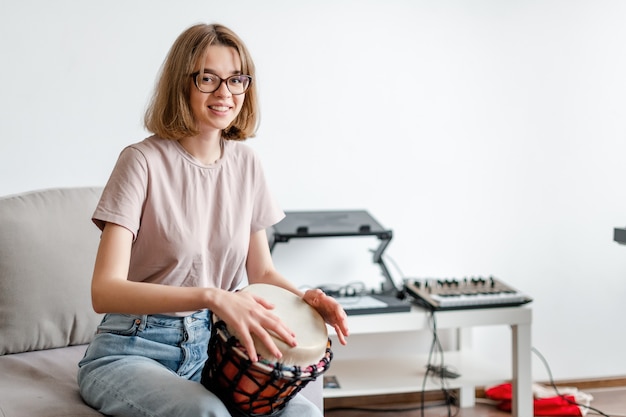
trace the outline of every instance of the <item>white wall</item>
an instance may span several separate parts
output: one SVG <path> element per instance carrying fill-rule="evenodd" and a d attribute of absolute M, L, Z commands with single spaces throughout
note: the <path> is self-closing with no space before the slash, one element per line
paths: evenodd
<path fill-rule="evenodd" d="M 0 195 L 48 187 L 104 184 L 121 148 L 146 136 L 140 121 L 159 66 L 174 38 L 186 27 L 200 21 L 218 21 L 234 28 L 247 42 L 258 65 L 263 114 L 261 130 L 249 143 L 261 154 L 274 190 L 286 210 L 366 208 L 395 235 L 387 251 L 406 275 L 448 277 L 491 273 L 534 297 L 533 343 L 547 358 L 557 379 L 626 375 L 624 320 L 626 316 L 626 248 L 612 242 L 612 227 L 626 225 L 625 155 L 626 151 L 626 2 L 605 0 L 521 1 L 360 0 L 276 1 L 92 1 L 0 0 L 0 121 Z M 380 277 L 365 250 L 378 242 L 341 244 L 317 242 L 287 244 L 275 250 L 276 263 L 301 285 L 362 278 L 375 284 Z M 476 329 L 474 343 L 497 361 L 508 360 L 508 328 Z M 303 274 L 310 254 L 322 268 L 315 283 Z M 545 380 L 545 373 L 534 357 L 535 377 Z"/>

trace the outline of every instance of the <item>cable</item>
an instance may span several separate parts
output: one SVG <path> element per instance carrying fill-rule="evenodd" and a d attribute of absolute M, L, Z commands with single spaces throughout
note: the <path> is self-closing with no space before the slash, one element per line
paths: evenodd
<path fill-rule="evenodd" d="M 401 269 L 396 262 L 391 256 L 386 253 L 385 253 L 381 256 L 384 258 L 385 258 L 390 261 L 390 262 L 394 267 L 398 273 L 401 277 L 405 277 Z M 374 252 L 373 249 L 372 252 Z"/>
<path fill-rule="evenodd" d="M 335 297 L 356 297 L 364 295 L 367 292 L 365 283 L 361 281 L 355 281 L 343 285 L 323 284 L 316 287 L 321 290 L 327 295 Z"/>
<path fill-rule="evenodd" d="M 448 417 L 453 417 L 451 407 L 450 408 L 451 403 L 456 403 L 456 399 L 446 386 L 447 379 L 444 371 L 446 368 L 444 364 L 444 351 L 442 346 L 438 337 L 437 327 L 435 314 L 431 310 L 429 317 L 429 322 L 432 326 L 433 337 L 427 361 L 426 370 L 422 384 L 421 397 L 421 416 L 424 417 L 424 410 L 426 383 L 429 373 L 432 372 L 439 375 L 441 386 L 441 390 L 444 396 L 447 407 Z M 433 364 L 433 356 L 436 356 L 436 352 L 437 350 L 440 357 L 439 366 Z M 454 416 L 458 414 L 459 409 L 458 406 Z M 439 368 L 439 372 L 434 371 Z"/>
<path fill-rule="evenodd" d="M 382 253 L 381 256 L 382 260 L 388 260 L 393 266 L 400 277 L 404 278 L 405 276 L 402 271 L 398 264 L 397 264 L 393 258 L 386 253 Z M 369 249 L 369 252 L 374 253 L 376 253 L 376 249 Z M 392 283 L 397 290 L 398 287 L 396 282 L 392 282 Z M 402 293 L 404 289 L 400 289 L 399 292 Z M 389 278 L 393 281 L 393 278 L 390 276 Z"/>
<path fill-rule="evenodd" d="M 593 407 L 582 404 L 572 401 L 564 394 L 559 393 L 558 389 L 554 381 L 551 370 L 546 359 L 543 356 L 536 348 L 532 347 L 531 349 L 534 354 L 541 360 L 548 374 L 550 383 L 554 390 L 557 395 L 572 405 L 585 408 L 605 417 L 612 417 Z"/>

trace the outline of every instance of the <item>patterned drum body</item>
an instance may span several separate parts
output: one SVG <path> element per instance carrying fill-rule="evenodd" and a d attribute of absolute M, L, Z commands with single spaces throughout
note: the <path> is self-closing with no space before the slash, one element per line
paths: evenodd
<path fill-rule="evenodd" d="M 271 355 L 262 343 L 253 337 L 259 358 L 258 363 L 251 362 L 245 350 L 238 341 L 237 336 L 224 322 L 214 315 L 211 340 L 209 346 L 209 358 L 203 371 L 202 384 L 216 394 L 227 404 L 235 407 L 251 416 L 270 415 L 282 409 L 305 386 L 327 370 L 332 359 L 331 344 L 324 321 L 318 313 L 298 296 L 281 288 L 265 284 L 253 284 L 241 290 L 253 292 L 275 305 L 274 312 L 296 333 L 297 347 L 291 347 L 278 338 L 273 338 L 283 356 L 280 360 Z"/>

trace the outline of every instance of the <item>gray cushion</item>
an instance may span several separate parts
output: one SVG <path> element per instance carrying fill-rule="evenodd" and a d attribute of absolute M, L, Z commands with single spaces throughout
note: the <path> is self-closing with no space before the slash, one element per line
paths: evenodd
<path fill-rule="evenodd" d="M 54 189 L 38 191 L 0 198 L 0 355 L 28 351 L 54 348 L 87 343 L 91 340 L 100 318 L 91 308 L 90 287 L 91 277 L 100 233 L 90 220 L 101 192 L 101 188 L 86 187 L 82 188 Z"/>
<path fill-rule="evenodd" d="M 83 356 L 86 345 L 56 349 L 42 351 L 0 356 L 0 412 L 0 416 L 7 417 L 72 417 L 103 416 L 85 404 L 80 397 L 76 380 L 78 368 L 77 364 Z"/>

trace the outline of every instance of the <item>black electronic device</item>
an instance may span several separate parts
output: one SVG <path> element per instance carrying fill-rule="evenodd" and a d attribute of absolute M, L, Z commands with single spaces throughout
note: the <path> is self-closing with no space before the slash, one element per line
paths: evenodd
<path fill-rule="evenodd" d="M 406 299 L 401 300 L 394 296 L 373 294 L 366 294 L 362 295 L 334 297 L 342 306 L 347 315 L 381 314 L 390 313 L 409 312 L 411 308 L 411 302 Z"/>
<path fill-rule="evenodd" d="M 285 242 L 295 238 L 314 238 L 360 236 L 375 236 L 380 240 L 380 244 L 373 254 L 373 262 L 379 265 L 385 279 L 381 288 L 383 293 L 395 295 L 401 293 L 401 289 L 397 288 L 383 259 L 382 255 L 392 238 L 392 231 L 384 228 L 366 210 L 345 210 L 341 211 L 285 211 L 286 217 L 273 227 L 273 231 L 270 235 L 270 251 L 274 250 L 276 243 Z"/>
<path fill-rule="evenodd" d="M 517 306 L 531 302 L 533 299 L 496 278 L 491 276 L 487 278 L 474 277 L 459 279 L 413 278 L 405 278 L 404 283 L 405 290 L 415 303 L 431 310 L 447 310 Z"/>
<path fill-rule="evenodd" d="M 614 228 L 614 241 L 615 241 L 621 244 L 626 244 L 626 229 L 624 228 Z"/>

